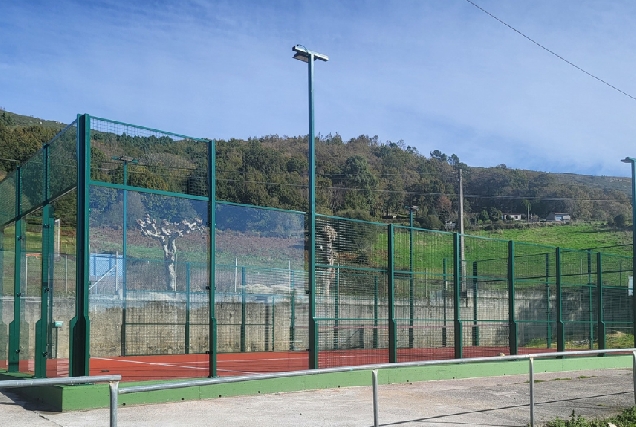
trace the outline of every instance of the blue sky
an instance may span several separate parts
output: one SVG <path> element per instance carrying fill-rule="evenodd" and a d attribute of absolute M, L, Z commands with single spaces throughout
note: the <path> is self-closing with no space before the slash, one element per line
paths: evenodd
<path fill-rule="evenodd" d="M 297 43 L 330 56 L 329 63 L 315 63 L 315 129 L 322 134 L 339 133 L 345 140 L 363 134 L 416 147 L 423 155 L 437 149 L 457 156 L 470 166 L 506 166 L 543 171 L 628 176 L 631 170 L 619 160 L 636 154 L 636 101 L 568 65 L 463 0 L 299 1 L 68 1 L 0 1 L 0 107 L 13 112 L 69 123 L 78 112 L 194 136 L 226 139 L 268 135 L 305 135 L 307 131 L 307 65 L 292 59 L 291 47 Z M 538 0 L 472 0 L 480 6 L 573 63 L 636 97 L 636 1 Z"/>

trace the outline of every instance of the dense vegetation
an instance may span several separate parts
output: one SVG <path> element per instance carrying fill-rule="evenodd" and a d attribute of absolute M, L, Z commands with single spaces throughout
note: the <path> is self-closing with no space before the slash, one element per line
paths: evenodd
<path fill-rule="evenodd" d="M 317 210 L 321 213 L 378 221 L 385 216 L 403 222 L 408 221 L 408 211 L 404 206 L 419 206 L 415 216 L 416 225 L 432 229 L 449 228 L 458 218 L 459 169 L 463 170 L 465 224 L 474 228 L 490 228 L 521 227 L 530 211 L 530 219 L 537 222 L 552 212 L 567 212 L 577 221 L 596 221 L 622 228 L 630 214 L 629 179 L 545 173 L 507 168 L 504 164 L 493 168 L 468 167 L 456 156 L 435 149 L 427 156 L 402 142 L 382 142 L 377 137 L 361 136 L 345 141 L 338 135 L 328 135 L 316 138 Z M 217 140 L 217 197 L 225 201 L 306 211 L 308 169 L 306 137 L 272 136 L 246 139 Z M 173 143 L 169 138 L 163 140 L 119 135 L 106 134 L 96 138 L 92 152 L 95 178 L 115 182 L 122 173 L 122 164 L 104 166 L 113 157 L 108 144 L 113 142 L 138 158 L 141 162 L 130 169 L 131 184 L 164 190 L 203 192 L 202 179 L 205 168 L 205 153 L 200 144 L 184 141 Z M 26 160 L 61 128 L 62 124 L 18 115 L 4 111 L 0 113 L 0 177 L 15 168 L 17 162 Z M 520 213 L 524 221 L 506 222 L 501 219 L 504 213 Z M 150 141 L 154 152 L 151 158 L 148 150 Z"/>

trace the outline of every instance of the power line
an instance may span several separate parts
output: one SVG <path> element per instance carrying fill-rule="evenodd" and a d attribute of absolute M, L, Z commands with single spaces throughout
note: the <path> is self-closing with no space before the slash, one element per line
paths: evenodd
<path fill-rule="evenodd" d="M 520 35 L 539 47 L 566 63 L 587 75 L 593 78 L 635 101 L 636 97 L 629 94 L 599 77 L 589 72 L 568 60 L 520 31 L 481 7 L 470 0 L 465 0 L 470 4 L 497 21 Z"/>

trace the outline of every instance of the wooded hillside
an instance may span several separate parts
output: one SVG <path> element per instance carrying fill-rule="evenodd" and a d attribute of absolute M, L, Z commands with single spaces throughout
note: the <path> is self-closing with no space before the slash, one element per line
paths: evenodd
<path fill-rule="evenodd" d="M 501 223 L 502 214 L 522 214 L 525 221 L 528 210 L 535 221 L 545 218 L 551 212 L 566 212 L 575 220 L 624 223 L 631 213 L 629 178 L 595 177 L 570 174 L 555 174 L 514 169 L 501 165 L 493 168 L 469 167 L 455 155 L 436 150 L 424 155 L 401 141 L 391 142 L 364 135 L 344 141 L 337 133 L 316 138 L 317 211 L 321 213 L 376 221 L 388 216 L 402 222 L 408 219 L 408 206 L 419 206 L 414 218 L 418 226 L 433 229 L 442 229 L 458 219 L 459 170 L 463 170 L 465 225 L 480 226 Z M 302 211 L 307 210 L 307 137 L 270 135 L 258 138 L 217 140 L 217 195 L 219 200 Z M 14 169 L 18 162 L 27 159 L 62 128 L 63 124 L 1 111 L 0 116 L 0 177 Z M 178 163 L 181 169 L 192 169 L 194 175 L 200 174 L 205 154 L 198 148 L 181 143 L 172 146 L 163 143 L 158 149 Z M 173 187 L 170 174 L 156 174 L 140 165 L 144 182 L 154 180 L 167 190 Z M 124 141 L 126 135 L 110 135 L 122 144 L 136 144 L 136 140 Z M 94 146 L 92 153 L 95 157 L 111 158 Z"/>

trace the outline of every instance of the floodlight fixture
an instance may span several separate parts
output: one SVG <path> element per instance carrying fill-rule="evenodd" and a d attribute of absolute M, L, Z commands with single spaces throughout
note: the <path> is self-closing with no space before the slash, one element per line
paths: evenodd
<path fill-rule="evenodd" d="M 296 52 L 293 58 L 307 63 L 311 60 L 309 59 L 312 58 L 315 60 L 320 60 L 326 62 L 329 60 L 328 56 L 326 55 L 311 51 L 307 49 L 301 45 L 296 45 L 291 49 Z"/>

